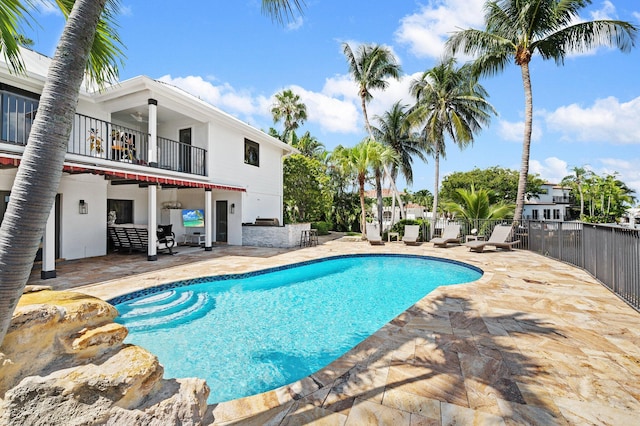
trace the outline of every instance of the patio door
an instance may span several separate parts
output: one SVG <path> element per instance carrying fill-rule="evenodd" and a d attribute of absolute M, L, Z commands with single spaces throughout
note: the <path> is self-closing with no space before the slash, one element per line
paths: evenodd
<path fill-rule="evenodd" d="M 227 231 L 228 231 L 227 220 L 228 203 L 225 199 L 224 201 L 216 201 L 216 219 L 215 223 L 216 229 L 216 235 L 215 242 L 227 242 L 228 238 Z"/>
<path fill-rule="evenodd" d="M 179 147 L 179 170 L 186 173 L 191 173 L 191 155 L 192 133 L 192 128 L 179 129 L 179 142 L 181 143 Z"/>

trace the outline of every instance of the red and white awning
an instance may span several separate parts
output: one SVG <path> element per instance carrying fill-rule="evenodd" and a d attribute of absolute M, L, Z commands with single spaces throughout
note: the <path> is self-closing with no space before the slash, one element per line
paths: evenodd
<path fill-rule="evenodd" d="M 209 190 L 218 190 L 242 192 L 246 192 L 245 188 L 235 186 L 218 184 L 204 181 L 176 178 L 147 173 L 109 169 L 102 167 L 71 164 L 65 163 L 62 171 L 73 174 L 82 173 L 87 173 L 106 176 L 131 181 L 134 183 L 147 183 L 173 186 L 183 188 L 201 188 Z M 18 166 L 21 159 L 3 155 L 0 158 L 0 165 Z"/>

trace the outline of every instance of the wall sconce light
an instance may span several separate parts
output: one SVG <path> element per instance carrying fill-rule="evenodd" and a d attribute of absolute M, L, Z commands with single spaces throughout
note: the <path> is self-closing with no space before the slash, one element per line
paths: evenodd
<path fill-rule="evenodd" d="M 80 200 L 79 203 L 79 214 L 88 214 L 88 203 L 85 202 L 85 200 Z"/>
<path fill-rule="evenodd" d="M 230 213 L 233 214 L 234 214 L 235 210 L 235 205 L 233 202 L 230 206 Z"/>

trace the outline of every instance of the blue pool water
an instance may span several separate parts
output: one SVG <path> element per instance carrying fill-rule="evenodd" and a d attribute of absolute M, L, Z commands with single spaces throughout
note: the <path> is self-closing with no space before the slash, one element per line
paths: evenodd
<path fill-rule="evenodd" d="M 198 377 L 206 379 L 211 391 L 209 403 L 221 402 L 270 390 L 303 378 L 329 364 L 439 286 L 474 281 L 482 275 L 481 271 L 468 265 L 419 256 L 375 255 L 337 257 L 247 274 L 204 278 L 148 289 L 111 300 L 121 314 L 116 320 L 129 328 L 130 333 L 126 341 L 144 347 L 156 355 L 165 369 L 165 377 Z"/>

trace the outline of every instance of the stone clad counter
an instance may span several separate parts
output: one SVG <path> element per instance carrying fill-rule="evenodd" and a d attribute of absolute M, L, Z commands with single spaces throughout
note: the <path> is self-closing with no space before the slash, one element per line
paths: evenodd
<path fill-rule="evenodd" d="M 242 246 L 249 246 L 264 247 L 289 248 L 299 246 L 300 242 L 300 238 L 302 231 L 310 229 L 310 223 L 297 223 L 295 224 L 289 224 L 282 226 L 243 225 L 242 230 Z"/>

